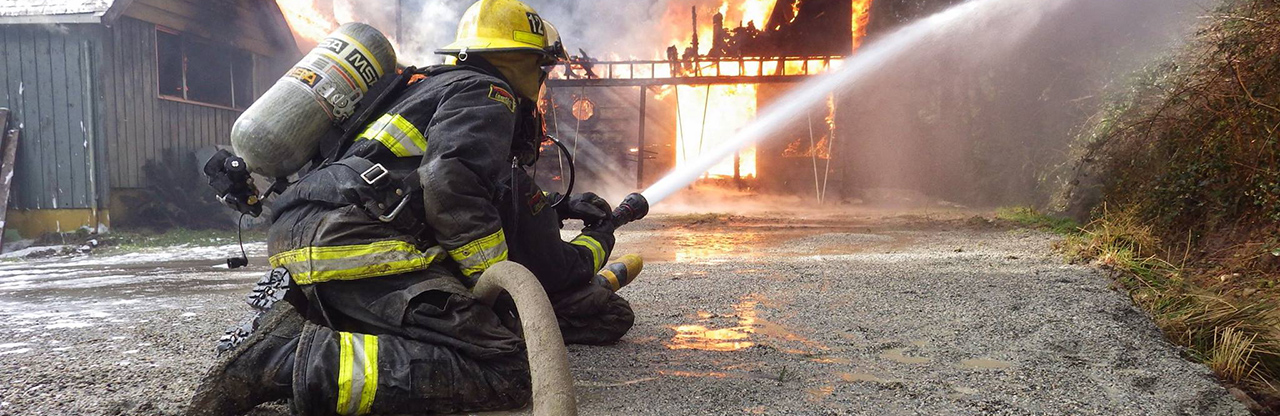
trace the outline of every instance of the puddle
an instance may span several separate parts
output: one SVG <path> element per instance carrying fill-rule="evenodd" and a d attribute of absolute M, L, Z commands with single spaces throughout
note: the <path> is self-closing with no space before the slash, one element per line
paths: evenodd
<path fill-rule="evenodd" d="M 834 387 L 829 385 L 816 388 L 806 389 L 806 391 L 809 400 L 814 402 L 821 401 L 831 395 L 834 391 Z"/>
<path fill-rule="evenodd" d="M 967 360 L 962 360 L 959 365 L 964 368 L 975 369 L 1004 369 L 1012 367 L 1012 363 L 1002 361 L 986 359 L 971 359 Z"/>
<path fill-rule="evenodd" d="M 756 247 L 762 240 L 760 233 L 735 231 L 729 232 L 720 231 L 710 232 L 687 230 L 679 230 L 674 237 L 673 244 L 675 248 L 672 260 L 681 263 L 718 263 L 727 261 L 726 256 L 734 254 L 739 255 L 744 255 L 756 252 Z"/>
<path fill-rule="evenodd" d="M 880 355 L 881 358 L 904 364 L 921 364 L 928 363 L 932 359 L 927 357 L 913 357 L 904 355 L 906 348 L 900 348 L 898 349 L 892 349 L 885 352 Z"/>
<path fill-rule="evenodd" d="M 729 377 L 728 373 L 717 372 L 697 372 L 687 371 L 665 370 L 659 370 L 658 374 L 665 376 L 699 378 L 714 378 L 721 379 Z"/>
<path fill-rule="evenodd" d="M 760 338 L 766 338 L 786 345 L 778 346 L 781 351 L 796 354 L 807 354 L 813 350 L 827 350 L 825 346 L 804 338 L 785 326 L 759 318 L 757 308 L 764 300 L 759 295 L 749 295 L 733 306 L 737 320 L 737 326 L 725 328 L 710 328 L 705 325 L 690 324 L 670 327 L 677 332 L 666 346 L 671 349 L 687 349 L 726 352 L 742 350 L 756 345 Z M 698 311 L 697 316 L 702 320 L 710 320 L 719 316 L 705 311 Z"/>
<path fill-rule="evenodd" d="M 864 250 L 868 248 L 898 243 L 897 238 L 884 235 L 839 233 L 839 228 L 835 229 L 825 226 L 776 228 L 734 225 L 727 228 L 705 229 L 674 228 L 644 232 L 645 236 L 631 235 L 619 241 L 620 252 L 636 251 L 648 261 L 705 264 L 719 264 L 738 259 L 767 253 L 771 256 L 797 256 L 817 254 L 847 254 Z M 794 242 L 806 242 L 811 240 L 817 243 L 812 248 L 801 251 L 787 248 L 795 246 Z M 738 273 L 752 273 L 760 270 L 748 268 L 734 271 Z"/>
<path fill-rule="evenodd" d="M 754 346 L 754 342 L 749 341 L 750 328 L 739 327 L 711 330 L 701 325 L 684 325 L 673 327 L 677 333 L 667 346 L 671 349 L 689 349 L 726 352 L 742 350 Z"/>

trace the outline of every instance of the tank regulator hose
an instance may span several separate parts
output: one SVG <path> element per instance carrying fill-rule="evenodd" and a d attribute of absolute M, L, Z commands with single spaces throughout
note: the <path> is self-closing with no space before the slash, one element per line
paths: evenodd
<path fill-rule="evenodd" d="M 562 155 L 568 160 L 569 170 L 569 175 L 567 187 L 565 193 L 561 195 L 560 199 L 551 204 L 553 208 L 557 208 L 567 201 L 572 193 L 575 184 L 576 176 L 576 168 L 573 156 L 569 151 L 567 146 L 553 136 L 547 135 L 546 137 L 554 143 L 559 149 Z"/>

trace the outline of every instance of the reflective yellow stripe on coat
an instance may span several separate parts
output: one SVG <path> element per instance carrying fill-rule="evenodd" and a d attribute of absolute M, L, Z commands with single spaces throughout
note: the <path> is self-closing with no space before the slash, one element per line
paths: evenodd
<path fill-rule="evenodd" d="M 271 266 L 287 268 L 296 283 L 302 285 L 338 280 L 352 280 L 391 275 L 426 269 L 444 254 L 443 249 L 438 246 L 422 251 L 412 244 L 404 241 L 391 240 L 365 244 L 322 247 L 305 247 L 277 254 L 270 258 Z"/>
<path fill-rule="evenodd" d="M 423 134 L 408 120 L 397 114 L 385 114 L 371 124 L 358 136 L 355 140 L 375 140 L 381 143 L 390 150 L 398 157 L 420 156 L 426 153 L 427 141 Z"/>
<path fill-rule="evenodd" d="M 588 248 L 592 254 L 593 264 L 594 270 L 599 271 L 603 266 L 606 259 L 605 255 L 605 251 L 602 245 L 598 241 L 591 237 L 586 235 L 580 235 L 570 242 L 572 244 Z"/>
<path fill-rule="evenodd" d="M 488 268 L 497 263 L 508 259 L 508 249 L 503 231 L 499 229 L 498 231 L 490 235 L 471 242 L 457 249 L 449 251 L 450 256 L 459 264 L 462 271 L 468 277 L 484 272 Z"/>
<path fill-rule="evenodd" d="M 338 398 L 336 408 L 337 413 L 341 415 L 360 415 L 369 413 L 376 395 L 378 379 L 378 341 L 377 336 L 344 332 L 339 332 L 340 356 L 338 383 Z"/>

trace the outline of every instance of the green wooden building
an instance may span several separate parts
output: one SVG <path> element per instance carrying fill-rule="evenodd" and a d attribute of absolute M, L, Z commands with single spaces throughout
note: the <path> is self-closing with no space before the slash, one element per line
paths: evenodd
<path fill-rule="evenodd" d="M 128 196 L 166 178 L 150 178 L 142 168 L 148 163 L 180 163 L 198 148 L 229 144 L 229 132 L 237 116 L 301 56 L 278 6 L 271 0 L 0 0 L 0 107 L 9 108 L 22 131 L 9 214 L 9 227 L 28 237 L 51 231 L 71 231 L 85 226 L 95 229 L 132 214 Z"/>

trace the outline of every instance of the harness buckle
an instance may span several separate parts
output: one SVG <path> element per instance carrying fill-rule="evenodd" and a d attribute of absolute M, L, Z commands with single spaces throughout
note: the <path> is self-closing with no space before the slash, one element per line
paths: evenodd
<path fill-rule="evenodd" d="M 390 213 L 379 215 L 378 218 L 381 221 L 385 223 L 389 223 L 395 220 L 400 214 L 409 204 L 410 200 L 410 196 L 405 196 Z"/>
<path fill-rule="evenodd" d="M 376 186 L 381 180 L 387 177 L 390 173 L 382 164 L 378 163 L 361 173 L 360 176 L 367 184 Z"/>

